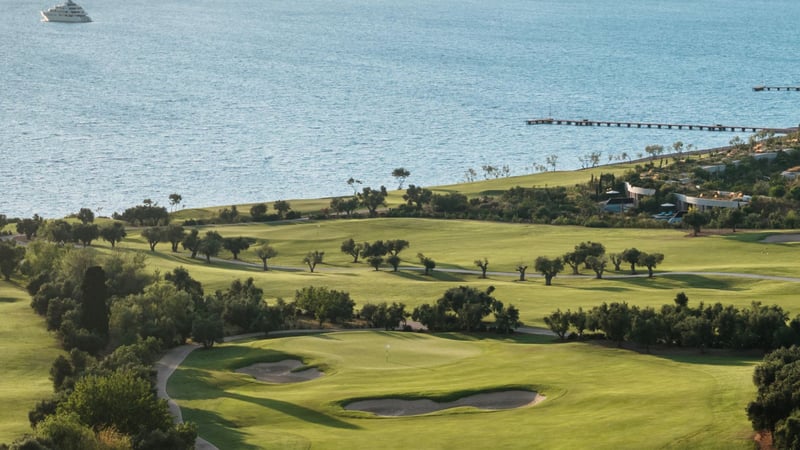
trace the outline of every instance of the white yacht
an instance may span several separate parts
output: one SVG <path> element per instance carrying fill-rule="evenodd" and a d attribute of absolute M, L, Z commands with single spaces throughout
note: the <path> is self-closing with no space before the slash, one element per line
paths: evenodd
<path fill-rule="evenodd" d="M 55 22 L 64 22 L 75 23 L 90 22 L 92 21 L 83 8 L 75 3 L 71 0 L 67 0 L 66 3 L 57 5 L 42 11 L 40 11 L 44 21 Z"/>

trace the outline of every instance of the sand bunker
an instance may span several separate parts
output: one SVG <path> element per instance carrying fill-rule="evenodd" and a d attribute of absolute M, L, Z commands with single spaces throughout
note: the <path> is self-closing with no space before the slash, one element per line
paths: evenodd
<path fill-rule="evenodd" d="M 345 406 L 345 410 L 352 410 L 370 412 L 380 416 L 407 416 L 424 414 L 456 407 L 469 406 L 485 410 L 497 410 L 510 409 L 533 405 L 545 399 L 545 397 L 532 391 L 512 390 L 471 395 L 454 401 L 438 403 L 428 399 L 409 400 L 399 399 L 380 399 L 356 401 Z"/>
<path fill-rule="evenodd" d="M 273 383 L 292 383 L 308 381 L 322 376 L 324 373 L 315 368 L 311 368 L 301 371 L 293 372 L 294 369 L 303 366 L 302 362 L 298 360 L 284 360 L 279 362 L 269 363 L 259 363 L 235 370 L 238 373 L 244 373 L 252 376 L 258 380 Z"/>

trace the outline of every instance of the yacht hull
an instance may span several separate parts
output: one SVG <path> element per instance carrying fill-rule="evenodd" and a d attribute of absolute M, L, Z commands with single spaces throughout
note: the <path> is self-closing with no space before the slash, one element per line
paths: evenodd
<path fill-rule="evenodd" d="M 47 22 L 52 22 L 75 23 L 84 23 L 93 21 L 89 16 L 67 16 L 55 14 L 46 14 L 44 11 L 40 12 L 42 17 L 42 21 Z"/>

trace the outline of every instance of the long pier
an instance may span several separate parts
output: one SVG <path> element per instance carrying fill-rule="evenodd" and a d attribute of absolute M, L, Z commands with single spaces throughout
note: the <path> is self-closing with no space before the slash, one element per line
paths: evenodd
<path fill-rule="evenodd" d="M 770 86 L 760 85 L 753 87 L 753 91 L 759 92 L 764 91 L 800 91 L 800 86 Z"/>
<path fill-rule="evenodd" d="M 546 118 L 525 120 L 528 125 L 559 125 L 582 126 L 611 127 L 626 128 L 649 129 L 667 129 L 708 131 L 727 132 L 750 132 L 755 133 L 761 131 L 772 132 L 778 134 L 785 134 L 796 132 L 799 128 L 777 128 L 742 126 L 731 126 L 719 124 L 709 125 L 638 122 L 599 121 L 584 119 L 577 120 Z"/>

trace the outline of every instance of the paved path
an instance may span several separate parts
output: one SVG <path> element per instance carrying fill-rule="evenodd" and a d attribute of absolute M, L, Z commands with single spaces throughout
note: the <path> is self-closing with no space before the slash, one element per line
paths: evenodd
<path fill-rule="evenodd" d="M 167 350 L 167 352 L 155 365 L 157 372 L 157 393 L 158 397 L 167 400 L 170 412 L 173 416 L 175 423 L 182 423 L 183 419 L 180 407 L 174 400 L 169 397 L 166 388 L 168 380 L 177 368 L 191 352 L 201 347 L 199 344 L 187 344 Z M 322 329 L 309 329 L 305 330 L 287 330 L 271 332 L 268 336 L 281 336 L 300 334 L 308 334 L 324 332 L 341 331 L 337 329 L 324 330 Z M 263 333 L 248 333 L 224 338 L 224 342 L 228 342 L 267 336 Z M 198 435 L 195 447 L 198 450 L 219 450 L 216 446 L 199 436 Z"/>
<path fill-rule="evenodd" d="M 198 344 L 188 344 L 170 349 L 156 364 L 157 374 L 157 393 L 159 398 L 166 399 L 171 413 L 176 423 L 182 423 L 183 421 L 181 410 L 178 404 L 170 398 L 166 390 L 166 385 L 169 378 L 186 357 L 191 352 L 200 347 Z M 218 448 L 209 442 L 198 436 L 196 440 L 195 448 L 201 450 L 218 450 Z"/>
<path fill-rule="evenodd" d="M 183 421 L 181 410 L 178 404 L 173 400 L 169 396 L 166 389 L 167 381 L 177 368 L 191 352 L 200 347 L 198 344 L 187 344 L 170 349 L 155 365 L 157 372 L 157 391 L 158 397 L 167 400 L 170 412 L 173 416 L 176 423 L 182 423 Z M 218 450 L 218 448 L 209 442 L 198 436 L 196 442 L 195 448 L 199 450 Z M 224 338 L 226 342 L 230 341 L 250 338 L 265 335 L 262 333 L 252 333 Z"/>

